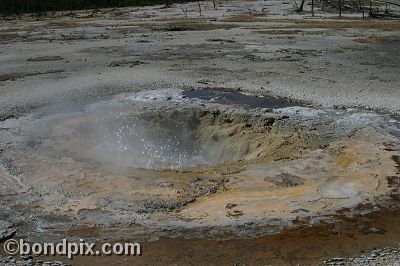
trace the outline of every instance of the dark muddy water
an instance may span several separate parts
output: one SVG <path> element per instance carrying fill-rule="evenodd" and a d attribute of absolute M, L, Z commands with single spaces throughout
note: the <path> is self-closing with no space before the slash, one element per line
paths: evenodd
<path fill-rule="evenodd" d="M 297 102 L 293 102 L 289 100 L 280 98 L 272 97 L 262 97 L 251 95 L 247 95 L 242 93 L 236 92 L 224 92 L 213 90 L 190 90 L 182 92 L 183 96 L 189 98 L 194 99 L 198 99 L 207 101 L 211 101 L 217 103 L 231 105 L 239 105 L 243 107 L 252 108 L 269 108 L 273 109 L 280 108 L 295 106 L 301 106 L 301 104 Z"/>

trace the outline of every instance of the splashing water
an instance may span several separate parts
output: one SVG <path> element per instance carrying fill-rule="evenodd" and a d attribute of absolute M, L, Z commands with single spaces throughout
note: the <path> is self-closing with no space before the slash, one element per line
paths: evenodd
<path fill-rule="evenodd" d="M 164 124 L 160 125 L 152 121 L 130 116 L 119 116 L 113 121 L 95 123 L 100 126 L 96 131 L 95 138 L 91 141 L 95 148 L 96 154 L 104 160 L 123 166 L 158 169 L 177 169 L 208 163 L 201 154 L 201 149 L 196 142 L 195 138 L 191 138 L 191 133 L 189 129 L 181 125 L 177 122 L 173 123 L 169 120 L 167 126 Z"/>

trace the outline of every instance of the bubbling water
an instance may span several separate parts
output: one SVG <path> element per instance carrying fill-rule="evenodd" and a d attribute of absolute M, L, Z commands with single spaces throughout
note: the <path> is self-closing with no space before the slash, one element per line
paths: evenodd
<path fill-rule="evenodd" d="M 103 124 L 100 129 L 101 135 L 97 136 L 93 141 L 96 153 L 105 160 L 110 159 L 120 165 L 133 167 L 163 169 L 167 168 L 176 169 L 207 163 L 207 161 L 201 153 L 201 149 L 195 139 L 187 138 L 192 135 L 189 129 L 174 121 L 168 121 L 168 127 L 161 126 L 156 124 L 150 120 L 146 121 L 143 119 L 128 117 L 124 117 L 112 122 Z"/>
<path fill-rule="evenodd" d="M 65 156 L 90 163 L 98 163 L 107 168 L 120 167 L 121 172 L 125 168 L 138 168 L 162 170 L 167 169 L 180 169 L 194 167 L 202 165 L 216 165 L 230 161 L 255 159 L 268 153 L 267 145 L 276 139 L 269 134 L 271 125 L 276 119 L 269 117 L 262 118 L 239 114 L 223 113 L 218 110 L 188 107 L 174 108 L 148 108 L 141 106 L 127 105 L 107 106 L 101 105 L 82 112 L 78 112 L 53 121 L 49 141 L 43 148 L 47 145 L 56 156 Z"/>
<path fill-rule="evenodd" d="M 71 116 L 62 123 L 56 125 L 57 130 L 55 134 L 58 143 L 62 145 L 61 149 L 75 158 L 93 160 L 103 163 L 124 167 L 155 169 L 178 169 L 207 164 L 214 164 L 220 161 L 209 155 L 207 144 L 202 143 L 199 139 L 200 117 L 198 112 L 180 112 L 173 110 L 166 111 L 154 110 L 146 110 L 132 106 L 101 106 L 101 108 L 94 108 L 83 113 L 79 113 Z M 68 138 L 68 142 L 63 141 Z M 70 135 L 71 131 L 75 133 Z"/>

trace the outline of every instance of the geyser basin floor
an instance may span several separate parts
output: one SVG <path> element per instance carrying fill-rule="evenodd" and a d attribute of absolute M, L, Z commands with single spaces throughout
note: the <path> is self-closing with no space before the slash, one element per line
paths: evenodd
<path fill-rule="evenodd" d="M 49 235 L 63 232 L 73 226 L 100 226 L 115 237 L 124 236 L 131 227 L 136 235 L 154 233 L 154 237 L 167 234 L 219 238 L 264 235 L 298 224 L 318 222 L 344 208 L 353 208 L 359 204 L 372 203 L 372 209 L 376 198 L 390 195 L 393 189 L 387 180 L 398 176 L 395 159 L 399 149 L 399 141 L 391 132 L 398 130 L 398 122 L 386 116 L 369 113 L 323 110 L 301 107 L 290 107 L 278 109 L 251 109 L 184 97 L 181 91 L 161 90 L 119 96 L 112 100 L 89 105 L 78 111 L 52 115 L 43 110 L 27 117 L 7 120 L 1 123 L 1 134 L 8 144 L 0 155 L 3 164 L 0 191 L 9 205 L 2 213 L 22 223 L 26 216 L 35 217 L 36 222 L 24 228 L 29 236 L 43 230 Z M 109 226 L 126 228 L 116 232 Z"/>

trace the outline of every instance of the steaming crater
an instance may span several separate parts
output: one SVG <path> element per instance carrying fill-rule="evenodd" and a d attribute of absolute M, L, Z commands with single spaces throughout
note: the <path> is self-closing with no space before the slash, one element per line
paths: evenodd
<path fill-rule="evenodd" d="M 90 140 L 90 145 L 88 149 L 98 159 L 102 161 L 128 167 L 141 168 L 164 169 L 164 168 L 177 169 L 200 164 L 214 163 L 218 162 L 207 155 L 202 145 L 197 140 L 196 132 L 201 122 L 193 115 L 188 117 L 183 114 L 177 115 L 163 115 L 160 113 L 149 113 L 133 114 L 128 111 L 121 111 L 116 114 L 112 112 L 107 116 L 97 117 L 97 113 L 89 116 L 95 116 L 94 122 L 85 124 L 79 128 L 93 136 Z M 81 136 L 85 139 L 87 136 Z"/>
<path fill-rule="evenodd" d="M 133 106 L 122 106 L 118 107 L 96 109 L 83 113 L 79 113 L 57 122 L 51 126 L 51 133 L 46 145 L 64 154 L 84 160 L 93 160 L 105 164 L 134 168 L 157 169 L 179 169 L 203 165 L 214 165 L 228 161 L 253 159 L 261 155 L 266 146 L 265 139 L 270 138 L 268 134 L 276 118 L 270 117 L 255 119 L 248 115 L 220 113 L 220 111 L 195 108 L 169 108 L 149 110 Z"/>
<path fill-rule="evenodd" d="M 372 202 L 375 198 L 388 192 L 386 178 L 395 176 L 397 170 L 393 160 L 397 155 L 397 139 L 381 130 L 390 118 L 372 114 L 332 111 L 308 108 L 287 108 L 273 111 L 243 108 L 214 101 L 206 103 L 185 98 L 188 102 L 182 102 L 178 95 L 170 99 L 165 95 L 160 95 L 157 101 L 152 98 L 140 100 L 135 99 L 106 101 L 90 105 L 77 111 L 76 107 L 64 108 L 54 115 L 53 110 L 47 110 L 42 114 L 1 122 L 4 139 L 14 139 L 13 146 L 3 151 L 1 157 L 7 171 L 16 176 L 8 180 L 23 180 L 16 184 L 33 195 L 36 208 L 75 218 L 86 224 L 120 224 L 121 220 L 142 222 L 158 226 L 177 223 L 181 226 L 217 226 L 254 221 L 265 223 L 265 216 L 277 219 L 294 219 L 299 215 L 313 217 L 332 213 L 340 208 L 348 208 L 364 201 Z"/>

